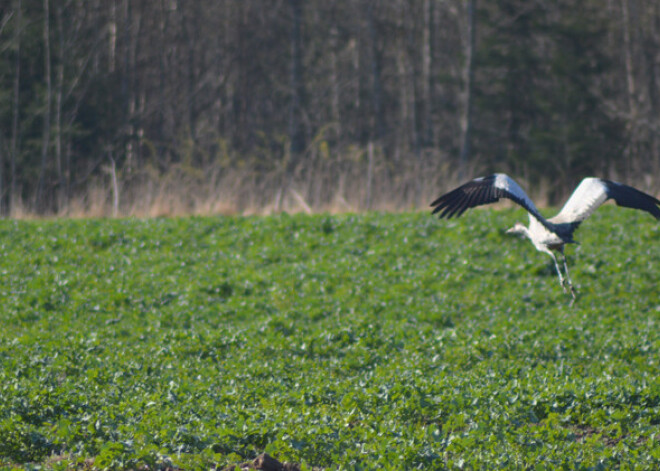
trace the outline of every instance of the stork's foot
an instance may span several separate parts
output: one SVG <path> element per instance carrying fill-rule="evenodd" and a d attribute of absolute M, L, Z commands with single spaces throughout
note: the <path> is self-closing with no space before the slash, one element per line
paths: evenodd
<path fill-rule="evenodd" d="M 577 300 L 577 292 L 573 286 L 573 285 L 569 283 L 568 285 L 570 293 L 570 294 L 572 297 L 572 299 L 570 303 L 570 306 L 573 306 Z"/>
<path fill-rule="evenodd" d="M 561 282 L 562 287 L 565 294 L 570 294 L 572 298 L 571 303 L 572 306 L 576 301 L 577 299 L 577 292 L 575 288 L 573 286 L 571 282 L 565 279 L 562 279 Z"/>

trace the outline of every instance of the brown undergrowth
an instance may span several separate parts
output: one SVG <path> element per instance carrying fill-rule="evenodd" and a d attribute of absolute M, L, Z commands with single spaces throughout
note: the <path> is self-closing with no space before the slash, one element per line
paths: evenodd
<path fill-rule="evenodd" d="M 276 167 L 265 169 L 247 165 L 226 166 L 210 164 L 203 168 L 177 164 L 167 166 L 163 171 L 147 165 L 139 171 L 109 171 L 91 180 L 67 196 L 59 195 L 49 211 L 35 211 L 30 203 L 17 198 L 8 213 L 10 218 L 61 217 L 79 218 L 96 217 L 170 217 L 194 215 L 269 214 L 284 212 L 328 213 L 423 210 L 440 194 L 470 178 L 491 173 L 488 169 L 475 166 L 460 172 L 439 155 L 434 159 L 402 159 L 396 166 L 381 158 L 367 158 L 362 152 L 342 160 L 315 158 L 292 170 Z M 573 188 L 573 181 L 564 185 L 546 179 L 534 184 L 521 175 L 511 172 L 539 207 L 560 204 Z M 652 178 L 641 178 L 634 182 L 625 181 L 653 194 L 657 193 L 659 182 Z"/>

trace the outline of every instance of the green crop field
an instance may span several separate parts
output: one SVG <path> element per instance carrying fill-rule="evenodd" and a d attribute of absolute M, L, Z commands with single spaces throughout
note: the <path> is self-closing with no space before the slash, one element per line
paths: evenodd
<path fill-rule="evenodd" d="M 439 221 L 427 213 L 115 220 L 0 221 L 0 468 L 59 469 L 81 468 L 142 469 L 151 468 L 208 469 L 246 461 L 265 451 L 279 460 L 328 469 L 659 469 L 660 461 L 660 224 L 647 214 L 606 205 L 581 227 L 567 253 L 579 300 L 573 307 L 562 291 L 550 260 L 528 242 L 503 233 L 517 219 L 527 222 L 523 210 L 471 211 L 459 220 Z"/>

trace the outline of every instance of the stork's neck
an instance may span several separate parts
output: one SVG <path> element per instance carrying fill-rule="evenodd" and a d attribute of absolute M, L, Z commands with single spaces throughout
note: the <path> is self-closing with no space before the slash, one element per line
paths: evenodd
<path fill-rule="evenodd" d="M 519 228 L 520 233 L 530 240 L 532 240 L 530 230 L 528 227 L 521 224 Z"/>
<path fill-rule="evenodd" d="M 524 234 L 533 242 L 543 235 L 543 238 L 551 233 L 546 225 L 541 221 L 532 215 L 530 214 L 528 227 L 525 227 Z"/>

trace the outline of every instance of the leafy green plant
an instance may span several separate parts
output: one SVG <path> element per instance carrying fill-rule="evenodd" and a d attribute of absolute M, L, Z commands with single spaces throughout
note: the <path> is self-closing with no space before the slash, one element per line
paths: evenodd
<path fill-rule="evenodd" d="M 545 257 L 530 245 L 502 234 L 519 213 L 474 211 L 460 221 L 440 222 L 425 214 L 303 215 L 135 220 L 0 221 L 2 264 L 0 272 L 0 465 L 11 467 L 129 469 L 164 466 L 199 469 L 246 461 L 265 451 L 281 460 L 334 469 L 524 468 L 547 469 L 650 469 L 660 465 L 660 379 L 657 353 L 660 349 L 659 228 L 648 216 L 604 207 L 577 234 L 583 245 L 569 248 L 569 263 L 581 297 L 572 309 Z"/>

